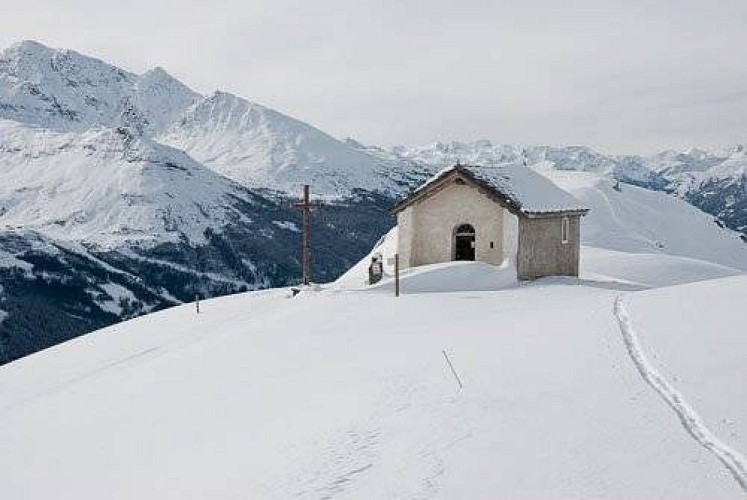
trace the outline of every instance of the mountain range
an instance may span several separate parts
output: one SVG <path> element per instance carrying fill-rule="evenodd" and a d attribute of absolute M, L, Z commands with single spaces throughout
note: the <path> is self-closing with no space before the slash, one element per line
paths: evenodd
<path fill-rule="evenodd" d="M 429 146 L 384 148 L 363 145 L 353 139 L 339 140 L 310 125 L 228 92 L 200 95 L 158 67 L 139 75 L 74 51 L 55 49 L 27 40 L 0 53 L 0 277 L 0 364 L 122 319 L 203 297 L 296 283 L 299 275 L 300 216 L 291 204 L 304 184 L 311 184 L 314 195 L 325 201 L 314 217 L 314 268 L 317 281 L 333 280 L 362 257 L 393 222 L 387 211 L 395 199 L 440 169 L 457 161 L 484 164 L 519 162 L 540 170 L 578 170 L 592 172 L 684 199 L 713 215 L 716 224 L 747 232 L 747 153 L 742 145 L 722 151 L 691 150 L 647 156 L 610 156 L 579 146 L 566 147 L 499 145 L 488 141 L 437 143 Z"/>

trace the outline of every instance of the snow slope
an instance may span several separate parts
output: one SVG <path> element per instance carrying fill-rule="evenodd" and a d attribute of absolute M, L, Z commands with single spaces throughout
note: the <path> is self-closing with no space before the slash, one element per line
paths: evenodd
<path fill-rule="evenodd" d="M 0 52 L 0 118 L 33 125 L 60 132 L 84 133 L 87 129 L 127 127 L 133 134 L 147 137 L 182 150 L 215 171 L 249 187 L 275 190 L 296 195 L 304 183 L 312 183 L 316 194 L 331 197 L 350 197 L 357 189 L 399 192 L 398 173 L 387 163 L 298 120 L 226 92 L 217 91 L 207 96 L 199 95 L 158 67 L 139 76 L 97 59 L 69 50 L 58 50 L 33 41 L 24 41 Z"/>
<path fill-rule="evenodd" d="M 575 172 L 544 171 L 553 181 L 571 193 L 591 210 L 582 222 L 582 243 L 587 246 L 630 253 L 663 254 L 679 256 L 706 261 L 742 270 L 747 270 L 747 247 L 734 231 L 719 227 L 711 216 L 677 198 L 630 185 L 622 185 L 620 193 L 613 188 L 614 182 L 595 174 Z"/>
<path fill-rule="evenodd" d="M 643 350 L 649 358 L 655 360 L 661 374 L 676 388 L 686 395 L 695 408 L 699 408 L 702 423 L 713 431 L 728 448 L 747 452 L 747 387 L 744 383 L 744 354 L 747 349 L 747 339 L 744 334 L 744 314 L 735 309 L 734 297 L 747 297 L 747 281 L 741 276 L 725 280 L 707 281 L 670 290 L 653 290 L 626 298 L 624 303 L 632 318 L 632 329 L 641 337 Z M 661 310 L 672 311 L 670 316 L 662 316 Z M 747 468 L 743 477 L 747 481 Z"/>
<path fill-rule="evenodd" d="M 590 498 L 743 498 L 746 490 L 739 480 L 744 449 L 741 388 L 720 389 L 747 376 L 739 347 L 743 318 L 739 306 L 747 288 L 739 239 L 678 199 L 624 185 L 620 193 L 599 175 L 552 172 L 553 178 L 600 215 L 584 219 L 581 279 L 561 278 L 518 284 L 509 272 L 476 263 L 452 263 L 415 269 L 403 275 L 401 298 L 392 297 L 390 278 L 377 287 L 363 287 L 368 256 L 332 285 L 291 298 L 288 290 L 279 289 L 203 301 L 199 316 L 190 303 L 112 326 L 0 367 L 0 478 L 9 497 L 44 498 L 62 490 L 83 498 Z M 397 238 L 394 229 L 371 252 L 383 255 L 388 273 Z M 441 351 L 446 350 L 465 385 L 460 391 Z M 683 233 L 710 240 L 710 246 L 688 240 Z"/>
<path fill-rule="evenodd" d="M 104 248 L 113 248 L 128 242 L 146 246 L 168 241 L 177 242 L 184 240 L 193 244 L 205 243 L 205 230 L 210 227 L 221 229 L 235 214 L 232 196 L 250 199 L 244 189 L 199 164 L 182 152 L 130 134 L 125 130 L 91 129 L 81 134 L 61 133 L 0 119 L 0 223 L 8 226 L 36 230 L 58 239 L 82 242 Z"/>
<path fill-rule="evenodd" d="M 9 497 L 42 498 L 64 492 L 83 498 L 615 498 L 742 498 L 745 493 L 722 462 L 688 434 L 673 411 L 645 381 L 628 354 L 613 308 L 618 291 L 601 284 L 537 282 L 533 285 L 501 291 L 402 295 L 398 300 L 387 294 L 334 290 L 304 293 L 292 300 L 284 290 L 245 294 L 204 302 L 198 316 L 190 304 L 132 320 L 80 338 L 0 368 L 0 478 Z M 625 294 L 638 334 L 669 337 L 659 327 L 683 310 L 677 300 L 700 293 L 695 288 L 683 287 Z M 697 385 L 683 385 L 682 392 L 714 434 L 724 430 L 714 423 L 726 418 L 733 432 L 742 433 L 736 387 L 726 396 L 698 397 Z M 709 282 L 732 307 L 692 312 L 704 323 L 717 320 L 725 329 L 725 340 L 737 334 L 742 318 L 734 303 L 747 284 L 743 277 Z M 724 378 L 743 380 L 745 364 L 728 362 L 728 375 L 715 362 L 681 370 L 710 390 Z M 442 356 L 445 348 L 465 384 L 460 391 Z M 689 340 L 688 356 L 696 356 L 707 337 Z M 654 363 L 674 359 L 673 351 L 664 349 Z M 639 310 L 653 315 L 637 324 Z M 741 441 L 729 437 L 735 449 Z"/>
<path fill-rule="evenodd" d="M 216 171 L 246 186 L 272 189 L 298 195 L 304 183 L 313 185 L 315 194 L 336 197 L 349 196 L 354 189 L 390 191 L 392 184 L 386 176 L 390 166 L 340 141 L 309 125 L 262 106 L 225 92 L 216 92 L 194 105 L 164 133 L 157 137 L 161 142 L 183 150 Z"/>

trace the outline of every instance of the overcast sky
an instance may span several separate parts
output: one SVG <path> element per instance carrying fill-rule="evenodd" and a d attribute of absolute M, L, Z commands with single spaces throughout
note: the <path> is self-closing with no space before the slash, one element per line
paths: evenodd
<path fill-rule="evenodd" d="M 199 92 L 206 93 L 218 88 L 246 97 L 313 124 L 338 137 L 352 136 L 366 143 L 415 145 L 441 140 L 491 139 L 496 142 L 539 144 L 586 144 L 608 153 L 648 153 L 659 149 L 747 142 L 747 0 L 571 1 L 540 0 L 471 1 L 349 0 L 187 0 L 166 2 L 161 0 L 0 0 L 0 47 L 25 39 L 34 39 L 55 47 L 72 48 L 139 73 L 157 64 Z"/>

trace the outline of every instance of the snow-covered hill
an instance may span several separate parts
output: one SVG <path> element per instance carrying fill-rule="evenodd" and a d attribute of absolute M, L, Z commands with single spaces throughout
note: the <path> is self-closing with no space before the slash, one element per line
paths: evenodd
<path fill-rule="evenodd" d="M 747 247 L 736 232 L 722 227 L 709 215 L 680 199 L 631 185 L 620 185 L 619 190 L 615 189 L 614 181 L 594 174 L 575 172 L 544 171 L 554 182 L 570 192 L 590 209 L 582 224 L 582 243 L 587 246 L 637 254 L 660 254 L 682 256 L 747 271 Z"/>
<path fill-rule="evenodd" d="M 745 446 L 745 366 L 737 355 L 747 349 L 738 302 L 747 292 L 747 280 L 742 276 L 635 293 L 621 290 L 618 282 L 599 280 L 548 280 L 505 290 L 440 293 L 407 293 L 396 300 L 390 293 L 335 289 L 305 292 L 294 299 L 284 290 L 250 293 L 203 302 L 199 316 L 188 304 L 107 328 L 0 368 L 0 480 L 8 497 L 44 498 L 62 491 L 84 498 L 496 498 L 744 498 Z M 470 263 L 456 263 L 452 279 L 469 274 Z M 445 360 L 445 349 L 465 387 L 460 389 Z"/>

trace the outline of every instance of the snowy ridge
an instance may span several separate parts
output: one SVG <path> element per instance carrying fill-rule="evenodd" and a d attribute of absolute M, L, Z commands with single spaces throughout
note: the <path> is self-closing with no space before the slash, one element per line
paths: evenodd
<path fill-rule="evenodd" d="M 743 490 L 747 493 L 747 460 L 737 451 L 731 448 L 713 434 L 704 424 L 700 417 L 679 391 L 672 386 L 667 381 L 645 357 L 641 348 L 630 318 L 624 305 L 622 297 L 618 296 L 615 300 L 614 309 L 626 347 L 636 367 L 646 382 L 654 389 L 676 414 L 687 431 L 698 443 L 717 457 L 732 474 Z"/>
<path fill-rule="evenodd" d="M 164 143 L 182 149 L 218 172 L 246 186 L 268 188 L 296 194 L 304 183 L 312 184 L 316 193 L 332 197 L 349 196 L 355 188 L 371 190 L 387 190 L 390 185 L 383 176 L 389 170 L 385 164 L 339 141 L 311 126 L 262 106 L 225 92 L 216 92 L 193 106 L 158 139 Z"/>
<path fill-rule="evenodd" d="M 75 51 L 52 49 L 36 42 L 25 41 L 6 49 L 0 56 L 0 118 L 36 125 L 61 132 L 80 132 L 97 127 L 128 127 L 135 135 L 143 135 L 183 150 L 216 171 L 248 187 L 269 189 L 297 194 L 300 184 L 313 183 L 316 193 L 329 197 L 349 197 L 358 189 L 389 191 L 398 189 L 396 183 L 389 179 L 391 166 L 309 125 L 234 95 L 219 91 L 202 97 L 158 67 L 139 76 Z"/>
<path fill-rule="evenodd" d="M 23 227 L 44 232 L 54 238 L 84 242 L 107 248 L 115 247 L 128 242 L 149 245 L 165 241 L 186 241 L 197 244 L 205 241 L 204 231 L 209 227 L 221 228 L 232 217 L 230 194 L 242 194 L 242 188 L 205 168 L 182 152 L 130 134 L 127 130 L 91 129 L 81 134 L 55 132 L 0 120 L 0 223 L 13 227 Z"/>
<path fill-rule="evenodd" d="M 185 110 L 199 96 L 159 68 L 139 76 L 103 62 L 70 50 L 55 50 L 33 41 L 25 41 L 8 48 L 0 54 L 0 117 L 37 125 L 60 131 L 82 131 L 90 127 L 103 126 L 109 127 L 128 126 L 143 133 L 156 133 Z"/>
<path fill-rule="evenodd" d="M 556 171 L 576 171 L 594 173 L 650 189 L 672 193 L 720 219 L 725 225 L 742 232 L 747 231 L 747 178 L 745 174 L 745 146 L 739 145 L 729 148 L 709 150 L 694 148 L 682 152 L 668 151 L 646 157 L 635 155 L 604 155 L 584 146 L 567 146 L 561 147 L 526 145 L 496 144 L 486 140 L 470 142 L 439 142 L 431 145 L 416 147 L 399 146 L 389 149 L 358 145 L 363 151 L 400 167 L 403 176 L 416 185 L 424 179 L 417 174 L 417 165 L 431 175 L 458 162 L 485 166 L 509 163 L 528 166 L 541 172 Z"/>

